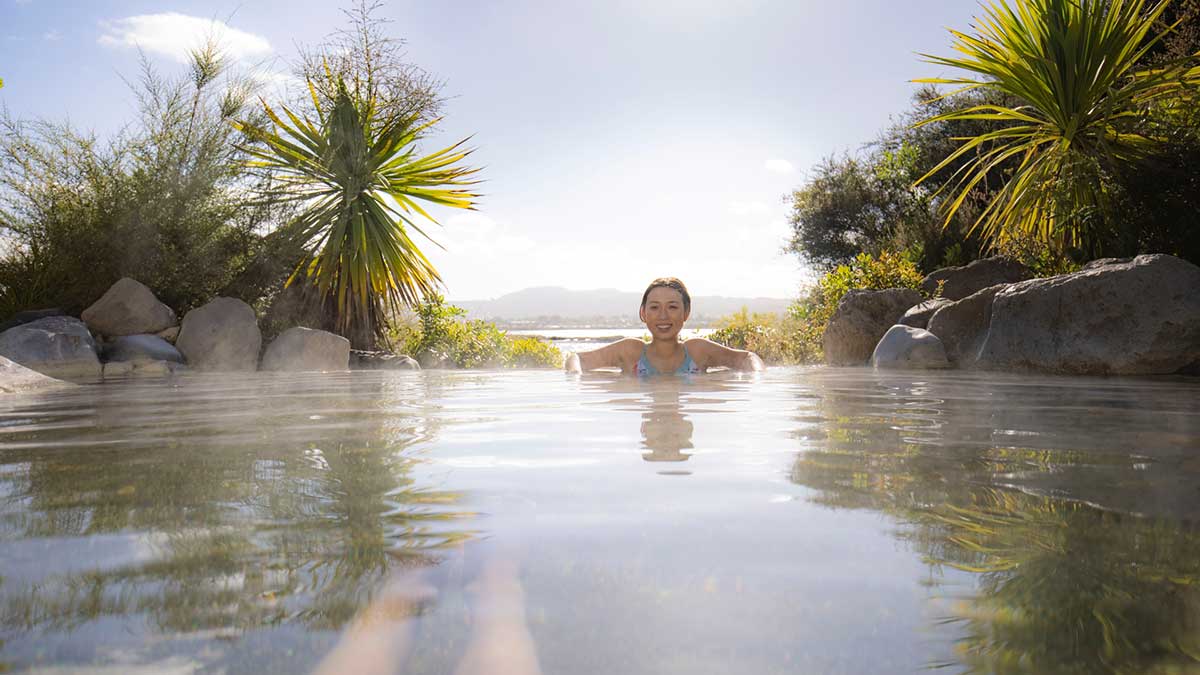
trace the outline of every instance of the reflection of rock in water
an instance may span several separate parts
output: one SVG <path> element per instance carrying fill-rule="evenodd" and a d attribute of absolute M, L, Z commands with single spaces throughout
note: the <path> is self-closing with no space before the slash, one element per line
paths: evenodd
<path fill-rule="evenodd" d="M 1195 473 L 1182 472 L 1173 481 L 1141 453 L 1181 469 L 1177 456 L 1194 440 L 1197 417 L 1174 399 L 1188 391 L 1134 383 L 1090 383 L 1004 378 L 928 378 L 923 384 L 900 376 L 834 372 L 810 378 L 798 411 L 796 437 L 804 444 L 792 467 L 791 480 L 815 490 L 814 501 L 834 508 L 871 509 L 885 513 L 905 524 L 896 534 L 929 564 L 936 595 L 956 597 L 936 621 L 958 629 L 957 658 L 968 671 L 1001 673 L 1198 672 L 1200 653 L 1200 538 L 1194 525 Z M 963 597 L 948 567 L 974 575 L 975 594 Z"/>
<path fill-rule="evenodd" d="M 656 391 L 651 393 L 652 399 L 651 409 L 642 414 L 641 432 L 643 437 L 643 447 L 650 450 L 642 455 L 645 461 L 658 462 L 676 462 L 685 461 L 691 456 L 681 450 L 693 448 L 692 440 L 693 424 L 682 412 L 679 391 Z"/>

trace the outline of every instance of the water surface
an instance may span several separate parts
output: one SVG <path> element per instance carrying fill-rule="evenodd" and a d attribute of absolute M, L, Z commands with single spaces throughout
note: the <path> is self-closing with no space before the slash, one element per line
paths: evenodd
<path fill-rule="evenodd" d="M 0 670 L 47 672 L 291 673 L 308 671 L 333 647 L 344 627 L 391 580 L 420 574 L 437 592 L 415 620 L 414 647 L 399 673 L 451 672 L 471 638 L 471 583 L 496 555 L 517 560 L 526 598 L 525 621 L 544 673 L 813 673 L 916 672 L 939 666 L 954 672 L 1200 672 L 1200 383 L 1186 379 L 1023 378 L 963 373 L 875 373 L 867 369 L 792 369 L 650 380 L 541 371 L 222 376 L 193 374 L 168 380 L 99 385 L 0 400 Z"/>

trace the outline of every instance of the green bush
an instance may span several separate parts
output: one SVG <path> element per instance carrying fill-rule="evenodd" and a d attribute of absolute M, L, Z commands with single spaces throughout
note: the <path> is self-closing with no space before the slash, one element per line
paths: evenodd
<path fill-rule="evenodd" d="M 720 320 L 718 329 L 708 335 L 708 339 L 731 348 L 753 351 L 757 354 L 769 365 L 786 365 L 798 363 L 802 361 L 797 338 L 801 327 L 790 315 L 780 316 L 774 313 L 750 313 L 744 306 L 741 310 Z"/>
<path fill-rule="evenodd" d="M 466 310 L 446 303 L 441 295 L 433 295 L 416 306 L 414 319 L 408 322 L 394 321 L 390 337 L 392 344 L 425 365 L 465 368 L 498 367 L 561 367 L 563 360 L 563 354 L 554 346 L 530 337 L 511 337 L 490 322 L 465 319 Z"/>

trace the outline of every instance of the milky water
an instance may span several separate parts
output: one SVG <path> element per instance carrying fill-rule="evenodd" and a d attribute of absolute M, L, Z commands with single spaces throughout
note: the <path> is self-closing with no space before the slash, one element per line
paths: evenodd
<path fill-rule="evenodd" d="M 566 352 L 578 352 L 596 349 L 619 339 L 632 337 L 642 339 L 649 336 L 649 332 L 645 327 L 633 328 L 565 328 L 543 327 L 544 328 L 506 330 L 508 334 L 514 336 L 534 336 L 547 341 Z M 707 327 L 697 329 L 684 329 L 680 335 L 682 340 L 710 335 L 715 330 Z"/>
<path fill-rule="evenodd" d="M 780 369 L 757 375 L 724 374 L 647 380 L 543 371 L 352 373 L 329 375 L 181 376 L 170 380 L 99 385 L 0 400 L 0 670 L 70 673 L 288 673 L 309 671 L 332 650 L 365 607 L 383 607 L 393 673 L 450 673 L 498 615 L 512 633 L 530 640 L 543 673 L 891 673 L 945 666 L 950 672 L 1200 672 L 1200 383 L 1193 379 L 1058 379 L 951 373 L 876 373 L 866 369 Z M 504 561 L 524 603 L 489 605 L 479 580 Z M 425 589 L 420 604 L 386 600 L 417 582 Z"/>

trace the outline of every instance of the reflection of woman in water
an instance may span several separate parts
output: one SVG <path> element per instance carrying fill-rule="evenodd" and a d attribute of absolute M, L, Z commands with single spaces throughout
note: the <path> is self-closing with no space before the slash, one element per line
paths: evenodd
<path fill-rule="evenodd" d="M 690 314 L 691 300 L 685 285 L 678 279 L 671 277 L 655 279 L 644 292 L 638 316 L 645 324 L 651 335 L 651 342 L 647 344 L 637 338 L 626 338 L 592 351 L 569 355 L 564 366 L 569 373 L 600 368 L 620 368 L 623 373 L 645 375 L 702 373 L 711 367 L 724 367 L 736 370 L 756 371 L 764 368 L 760 358 L 752 352 L 732 349 L 703 338 L 697 338 L 681 341 L 678 336 Z"/>
<path fill-rule="evenodd" d="M 655 462 L 670 461 L 675 462 L 687 460 L 691 455 L 681 450 L 693 448 L 692 440 L 693 424 L 682 412 L 678 391 L 652 393 L 653 402 L 650 410 L 642 414 L 643 421 L 641 427 L 644 447 L 650 451 L 643 454 L 643 460 Z"/>

